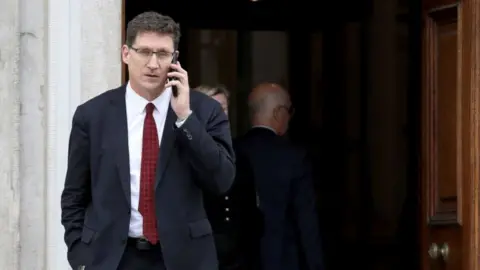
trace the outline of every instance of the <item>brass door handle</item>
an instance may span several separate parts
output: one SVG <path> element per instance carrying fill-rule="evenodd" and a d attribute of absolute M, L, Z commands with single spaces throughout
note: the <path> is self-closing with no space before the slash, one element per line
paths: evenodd
<path fill-rule="evenodd" d="M 436 243 L 432 243 L 428 251 L 428 253 L 431 259 L 438 259 L 440 256 L 445 262 L 448 258 L 449 252 L 449 247 L 447 243 L 444 243 L 440 246 L 439 247 Z"/>

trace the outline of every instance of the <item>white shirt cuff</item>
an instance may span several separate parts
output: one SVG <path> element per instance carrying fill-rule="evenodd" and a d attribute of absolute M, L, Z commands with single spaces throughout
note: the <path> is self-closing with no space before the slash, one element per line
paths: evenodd
<path fill-rule="evenodd" d="M 192 112 L 190 112 L 187 117 L 186 117 L 183 119 L 177 119 L 177 122 L 176 120 L 175 124 L 177 127 L 178 128 L 182 126 L 189 117 L 190 116 Z"/>

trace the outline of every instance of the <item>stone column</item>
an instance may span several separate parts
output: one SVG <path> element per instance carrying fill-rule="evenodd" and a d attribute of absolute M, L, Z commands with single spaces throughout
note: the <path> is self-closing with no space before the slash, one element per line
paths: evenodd
<path fill-rule="evenodd" d="M 121 40 L 122 4 L 122 0 L 84 0 L 79 4 L 81 25 L 81 59 L 82 63 L 81 68 L 81 82 L 82 102 L 110 88 L 118 87 L 121 82 L 121 44 L 124 42 Z"/>
<path fill-rule="evenodd" d="M 20 195 L 19 166 L 19 145 L 20 141 L 19 136 L 20 113 L 19 90 L 18 86 L 19 80 L 18 67 L 19 69 L 19 4 L 18 0 L 4 0 L 1 5 L 0 14 L 0 106 L 1 110 L 0 117 L 0 189 L 1 193 L 0 200 L 0 225 L 2 229 L 0 235 L 0 269 L 18 269 L 19 263 L 20 238 L 19 231 Z"/>
<path fill-rule="evenodd" d="M 121 42 L 121 0 L 94 0 L 76 1 L 54 0 L 7 0 L 1 3 L 0 18 L 0 109 L 0 174 L 0 225 L 2 229 L 0 236 L 0 269 L 17 270 L 64 270 L 69 268 L 66 258 L 66 249 L 63 239 L 63 228 L 60 223 L 60 196 L 63 186 L 67 162 L 67 148 L 73 112 L 80 103 L 108 89 L 118 86 L 121 82 L 120 48 Z"/>
<path fill-rule="evenodd" d="M 41 269 L 45 261 L 45 215 L 46 211 L 45 200 L 45 182 L 46 178 L 45 161 L 46 138 L 45 127 L 46 120 L 45 101 L 46 87 L 45 50 L 46 40 L 45 36 L 46 28 L 45 20 L 46 12 L 45 0 L 20 0 L 20 67 L 18 71 L 20 78 L 19 89 L 21 104 L 20 127 L 20 180 L 21 186 L 20 207 L 21 211 L 20 218 L 20 240 L 21 245 L 20 256 L 20 265 L 18 269 Z"/>
<path fill-rule="evenodd" d="M 121 63 L 120 58 L 121 36 L 121 12 L 122 2 L 118 0 L 88 0 L 80 1 L 48 0 L 48 25 L 49 29 L 48 50 L 48 87 L 47 102 L 48 106 L 47 129 L 47 170 L 46 241 L 46 270 L 61 270 L 68 269 L 68 264 L 66 260 L 66 249 L 63 239 L 63 228 L 60 224 L 60 213 L 59 200 L 63 187 L 67 163 L 67 149 L 72 117 L 77 106 L 88 99 L 112 88 L 119 86 L 121 82 Z"/>

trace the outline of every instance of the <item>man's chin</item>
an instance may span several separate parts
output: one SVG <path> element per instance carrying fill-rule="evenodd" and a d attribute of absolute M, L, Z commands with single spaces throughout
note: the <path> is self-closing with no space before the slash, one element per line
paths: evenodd
<path fill-rule="evenodd" d="M 152 92 L 155 91 L 162 90 L 164 89 L 164 85 L 160 83 L 156 82 L 143 82 L 142 85 L 145 89 Z"/>

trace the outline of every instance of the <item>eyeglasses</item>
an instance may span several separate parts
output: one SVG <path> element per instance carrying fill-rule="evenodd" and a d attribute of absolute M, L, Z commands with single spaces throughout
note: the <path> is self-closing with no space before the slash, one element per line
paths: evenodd
<path fill-rule="evenodd" d="M 149 61 L 155 53 L 158 62 L 170 62 L 176 52 L 160 51 L 155 51 L 145 48 L 139 48 L 129 47 L 136 52 L 141 59 L 145 61 L 145 63 Z"/>

